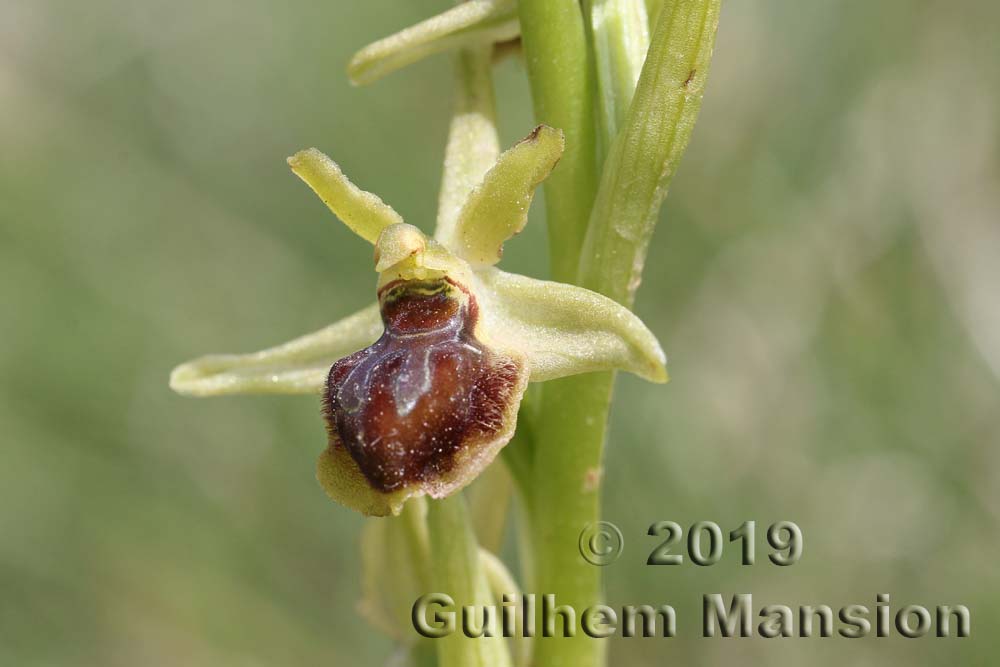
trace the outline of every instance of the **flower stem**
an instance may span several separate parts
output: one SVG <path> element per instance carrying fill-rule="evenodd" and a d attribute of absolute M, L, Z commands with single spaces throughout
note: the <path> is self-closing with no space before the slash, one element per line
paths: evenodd
<path fill-rule="evenodd" d="M 566 149 L 559 166 L 547 181 L 545 187 L 547 221 L 550 247 L 550 273 L 555 280 L 572 283 L 576 276 L 579 253 L 597 182 L 596 141 L 594 105 L 596 84 L 588 49 L 583 17 L 577 0 L 520 0 L 519 7 L 522 38 L 537 121 L 561 129 L 565 134 Z"/>
<path fill-rule="evenodd" d="M 555 595 L 558 602 L 581 610 L 598 602 L 602 596 L 599 572 L 580 558 L 576 544 L 580 529 L 599 515 L 598 484 L 587 485 L 588 476 L 599 470 L 612 374 L 593 374 L 549 382 L 542 389 L 535 444 L 529 513 L 531 524 L 535 591 Z M 546 214 L 549 233 L 551 275 L 555 280 L 575 282 L 583 237 L 597 183 L 597 136 L 594 104 L 597 88 L 583 15 L 577 0 L 523 0 L 519 3 L 522 37 L 537 121 L 561 128 L 566 136 L 566 153 L 545 186 Z M 604 663 L 603 643 L 580 634 L 574 637 L 537 638 L 534 650 L 534 664 L 547 667 L 597 667 Z"/>
<path fill-rule="evenodd" d="M 601 25 L 583 25 L 595 17 L 590 10 L 584 18 L 575 0 L 521 0 L 519 13 L 537 119 L 564 129 L 570 150 L 546 187 L 553 276 L 577 282 L 630 306 L 632 302 L 659 209 L 697 116 L 718 20 L 719 0 L 666 0 L 658 10 L 650 48 L 632 98 L 630 87 L 635 63 L 625 42 L 643 38 L 639 15 Z M 576 548 L 580 530 L 600 517 L 600 485 L 604 440 L 614 378 L 611 372 L 570 377 L 543 386 L 539 416 L 533 427 L 535 446 L 530 514 L 537 592 L 555 594 L 558 603 L 571 605 L 578 613 L 602 600 L 600 570 L 585 562 Z M 605 643 L 580 634 L 574 637 L 539 638 L 535 645 L 535 664 L 546 667 L 599 667 L 605 663 Z M 598 135 L 609 148 L 597 191 L 592 180 L 599 171 L 595 148 Z M 590 2 L 586 7 L 606 18 L 622 7 L 616 2 Z M 599 136 L 593 114 L 597 99 L 603 100 Z M 595 59 L 605 80 L 597 87 L 593 64 Z M 588 53 L 586 36 L 589 29 L 595 54 Z M 578 243 L 586 221 L 585 243 Z"/>
<path fill-rule="evenodd" d="M 537 592 L 554 594 L 558 603 L 571 605 L 578 613 L 600 602 L 602 597 L 600 569 L 585 562 L 578 551 L 578 537 L 585 525 L 598 519 L 600 512 L 600 484 L 602 453 L 613 378 L 612 373 L 590 373 L 547 383 L 542 394 L 542 419 L 538 422 L 531 519 Z M 548 667 L 597 667 L 604 664 L 605 642 L 581 634 L 571 638 L 538 638 L 535 643 L 535 665 Z"/>

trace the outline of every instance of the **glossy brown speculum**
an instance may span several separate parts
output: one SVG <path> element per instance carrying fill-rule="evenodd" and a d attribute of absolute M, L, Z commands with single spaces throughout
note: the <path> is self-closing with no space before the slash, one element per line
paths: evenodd
<path fill-rule="evenodd" d="M 324 407 L 331 447 L 345 447 L 371 485 L 379 491 L 389 492 L 411 483 L 433 480 L 447 474 L 464 455 L 475 456 L 475 447 L 500 431 L 517 381 L 518 365 L 506 356 L 490 350 L 473 336 L 478 312 L 474 298 L 456 284 L 444 279 L 436 281 L 397 281 L 382 288 L 379 295 L 385 332 L 373 345 L 336 362 L 329 372 L 324 395 Z"/>

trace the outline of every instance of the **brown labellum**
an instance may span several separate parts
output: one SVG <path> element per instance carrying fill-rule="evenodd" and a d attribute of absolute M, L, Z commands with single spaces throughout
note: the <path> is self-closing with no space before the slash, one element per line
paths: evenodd
<path fill-rule="evenodd" d="M 486 347 L 473 336 L 478 313 L 474 298 L 454 282 L 445 279 L 434 281 L 396 281 L 383 287 L 379 295 L 385 332 L 373 345 L 336 362 L 329 372 L 324 394 L 324 412 L 328 428 L 331 454 L 344 447 L 372 488 L 385 494 L 410 486 L 425 486 L 430 493 L 458 485 L 463 464 L 479 469 L 489 461 L 479 461 L 504 433 L 509 438 L 510 426 L 523 385 L 520 364 L 508 356 Z"/>

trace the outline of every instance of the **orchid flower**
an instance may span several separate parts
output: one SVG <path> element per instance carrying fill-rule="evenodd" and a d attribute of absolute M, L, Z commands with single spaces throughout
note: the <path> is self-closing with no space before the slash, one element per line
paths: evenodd
<path fill-rule="evenodd" d="M 368 515 L 398 514 L 407 499 L 425 494 L 437 499 L 455 493 L 482 472 L 514 435 L 519 404 L 527 384 L 595 371 L 621 369 L 655 382 L 666 382 L 665 357 L 655 337 L 632 312 L 607 297 L 574 285 L 534 279 L 496 269 L 505 241 L 523 229 L 534 191 L 556 165 L 565 147 L 562 131 L 541 125 L 501 156 L 466 199 L 453 223 L 439 227 L 433 237 L 426 236 L 376 196 L 353 185 L 332 160 L 314 148 L 302 151 L 288 159 L 290 167 L 352 232 L 374 245 L 377 302 L 315 333 L 251 354 L 205 356 L 177 367 L 170 377 L 171 388 L 184 395 L 203 396 L 245 393 L 320 393 L 329 441 L 318 462 L 318 477 L 331 499 Z"/>

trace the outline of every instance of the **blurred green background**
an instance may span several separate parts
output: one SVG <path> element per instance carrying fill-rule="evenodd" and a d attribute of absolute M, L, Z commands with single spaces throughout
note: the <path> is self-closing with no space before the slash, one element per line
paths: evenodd
<path fill-rule="evenodd" d="M 450 62 L 439 56 L 365 89 L 351 89 L 342 70 L 354 49 L 448 6 L 441 0 L 306 1 L 4 0 L 0 7 L 0 499 L 0 665 L 381 665 L 392 646 L 357 618 L 359 517 L 327 501 L 312 475 L 324 438 L 316 401 L 304 397 L 184 400 L 166 389 L 170 367 L 202 352 L 253 350 L 320 326 L 368 302 L 374 280 L 369 247 L 343 229 L 287 170 L 283 157 L 313 144 L 337 158 L 352 178 L 428 229 L 433 217 L 450 102 Z M 681 617 L 678 639 L 612 640 L 613 664 L 884 665 L 996 664 L 1000 621 L 1000 148 L 1000 7 L 993 1 L 726 2 L 701 120 L 665 208 L 637 306 L 670 355 L 672 383 L 661 387 L 621 378 L 607 457 L 606 514 L 627 536 L 625 556 L 605 571 L 610 603 L 671 602 Z M 756 603 L 873 604 L 876 592 L 891 592 L 895 604 L 965 603 L 974 615 L 972 639 L 700 640 L 700 595 L 752 591 Z M 715 567 L 650 568 L 642 564 L 655 543 L 645 528 L 659 519 L 716 521 L 727 531 L 746 521 L 795 520 L 805 532 L 805 556 L 795 567 L 738 566 L 735 548 Z M 533 127 L 522 65 L 508 60 L 496 72 L 505 144 Z M 538 205 L 528 229 L 505 252 L 505 267 L 544 277 L 544 231 Z"/>

